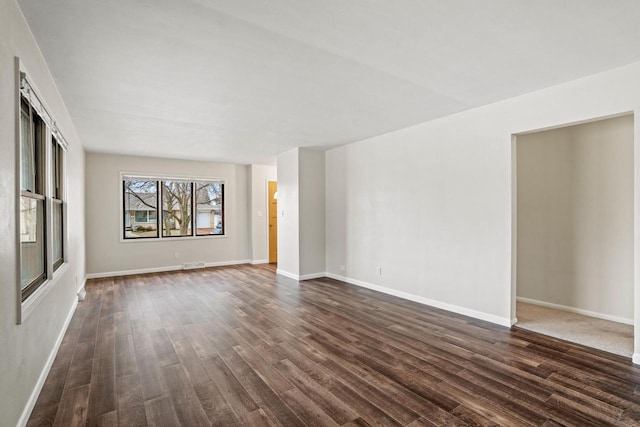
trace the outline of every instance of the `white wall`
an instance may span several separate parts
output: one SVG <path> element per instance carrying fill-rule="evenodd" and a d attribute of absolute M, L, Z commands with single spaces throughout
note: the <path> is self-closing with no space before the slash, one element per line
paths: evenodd
<path fill-rule="evenodd" d="M 640 103 L 640 62 L 632 65 L 422 124 L 331 150 L 326 153 L 327 235 L 326 263 L 329 274 L 383 290 L 509 326 L 513 317 L 512 302 L 515 297 L 511 289 L 512 237 L 512 134 L 638 110 Z M 635 309 L 636 325 L 640 305 L 636 299 Z M 377 274 L 377 266 L 382 267 L 382 275 Z M 640 283 L 635 269 L 635 283 Z M 635 134 L 640 135 L 636 122 Z M 638 149 L 634 155 L 638 164 Z M 637 231 L 634 244 L 638 244 Z"/>
<path fill-rule="evenodd" d="M 299 147 L 277 155 L 278 204 L 278 272 L 285 272 L 292 276 L 300 276 L 300 242 L 299 213 L 299 168 L 298 157 Z"/>
<path fill-rule="evenodd" d="M 586 124 L 517 136 L 517 296 L 570 307 L 624 319 L 633 319 L 633 116 L 625 116 Z"/>
<path fill-rule="evenodd" d="M 325 153 L 307 148 L 296 148 L 278 155 L 278 208 L 279 212 L 278 225 L 278 273 L 301 280 L 325 275 Z"/>
<path fill-rule="evenodd" d="M 325 251 L 326 247 L 325 234 L 325 152 L 300 148 L 299 153 L 299 202 L 300 242 L 299 246 L 300 252 L 300 276 L 324 274 L 325 270 Z"/>
<path fill-rule="evenodd" d="M 85 273 L 84 242 L 84 151 L 73 124 L 32 35 L 15 1 L 11 0 L 0 0 L 0 123 L 2 152 L 0 159 L 0 228 L 2 237 L 0 241 L 0 344 L 0 426 L 15 426 L 23 415 L 21 422 L 26 421 L 39 390 L 39 380 L 44 381 L 43 372 L 61 334 L 68 316 L 76 301 L 76 294 L 83 281 Z M 68 264 L 58 271 L 49 292 L 39 300 L 34 310 L 20 325 L 16 324 L 17 314 L 16 302 L 18 298 L 18 258 L 19 248 L 16 243 L 18 220 L 15 213 L 18 200 L 16 196 L 16 182 L 18 175 L 16 168 L 17 145 L 16 138 L 15 56 L 19 57 L 69 145 L 67 156 L 68 188 Z"/>
<path fill-rule="evenodd" d="M 87 203 L 86 225 L 87 235 L 87 273 L 91 276 L 111 274 L 149 269 L 154 270 L 176 268 L 184 263 L 200 261 L 211 264 L 249 262 L 251 254 L 250 229 L 248 221 L 249 191 L 249 166 L 240 165 L 128 156 L 87 153 L 86 193 Z M 219 178 L 225 180 L 225 237 L 129 241 L 121 242 L 120 220 L 122 215 L 120 172 L 141 173 L 175 176 Z M 179 259 L 174 258 L 175 252 L 179 253 Z"/>
<path fill-rule="evenodd" d="M 263 165 L 250 165 L 251 200 L 250 211 L 251 221 L 251 258 L 253 263 L 269 263 L 269 255 L 268 222 L 269 218 L 268 191 L 268 181 L 277 181 L 277 169 L 275 166 Z"/>

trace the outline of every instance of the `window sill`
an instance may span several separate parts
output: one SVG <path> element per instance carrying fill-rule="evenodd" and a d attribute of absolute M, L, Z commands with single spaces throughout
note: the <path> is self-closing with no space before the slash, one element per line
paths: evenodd
<path fill-rule="evenodd" d="M 200 240 L 219 239 L 223 239 L 228 237 L 228 235 L 205 235 L 201 236 L 187 236 L 181 237 L 177 236 L 160 238 L 137 238 L 125 239 L 121 237 L 120 240 L 121 243 L 134 243 L 132 242 L 140 243 L 163 242 L 169 241 L 170 242 L 189 240 Z"/>
<path fill-rule="evenodd" d="M 52 279 L 46 281 L 31 295 L 27 299 L 21 303 L 21 311 L 18 324 L 23 324 L 26 320 L 39 304 L 58 282 L 60 278 L 68 268 L 68 262 L 64 262 L 53 274 Z"/>

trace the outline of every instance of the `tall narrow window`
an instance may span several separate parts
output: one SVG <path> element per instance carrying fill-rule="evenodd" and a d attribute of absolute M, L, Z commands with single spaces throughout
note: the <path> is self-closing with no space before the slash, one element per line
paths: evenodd
<path fill-rule="evenodd" d="M 200 236 L 205 235 L 220 235 L 224 234 L 223 207 L 223 189 L 224 185 L 220 182 L 195 182 L 196 190 L 196 235 Z"/>
<path fill-rule="evenodd" d="M 162 189 L 163 229 L 162 237 L 185 236 L 192 236 L 192 183 L 187 181 L 162 181 Z"/>
<path fill-rule="evenodd" d="M 19 215 L 18 238 L 20 246 L 19 259 L 20 277 L 18 293 L 22 308 L 18 313 L 18 322 L 22 322 L 23 316 L 31 305 L 38 297 L 40 288 L 56 282 L 55 272 L 63 266 L 66 260 L 65 249 L 66 217 L 65 170 L 64 163 L 67 144 L 41 99 L 33 89 L 18 60 L 16 70 L 19 77 L 19 104 L 15 106 L 19 125 L 16 146 L 19 151 L 19 172 L 16 177 L 19 184 L 19 191 L 17 195 Z"/>
<path fill-rule="evenodd" d="M 158 224 L 157 219 L 158 197 L 158 182 L 154 180 L 125 179 L 123 182 L 124 190 L 124 239 L 153 238 L 158 237 Z"/>
<path fill-rule="evenodd" d="M 20 234 L 21 254 L 20 259 L 22 300 L 24 300 L 36 290 L 39 285 L 45 281 L 46 277 L 45 186 L 44 178 L 45 162 L 45 126 L 40 116 L 34 112 L 27 101 L 21 101 L 20 122 L 21 171 L 20 178 Z"/>
<path fill-rule="evenodd" d="M 52 137 L 51 152 L 51 176 L 52 192 L 51 196 L 52 230 L 52 258 L 54 271 L 63 264 L 63 252 L 64 248 L 63 237 L 63 167 L 64 151 L 55 137 Z"/>

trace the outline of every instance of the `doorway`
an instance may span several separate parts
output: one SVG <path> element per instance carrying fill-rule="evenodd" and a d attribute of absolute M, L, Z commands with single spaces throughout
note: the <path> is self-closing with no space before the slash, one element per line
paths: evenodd
<path fill-rule="evenodd" d="M 630 357 L 633 352 L 634 284 L 634 124 L 632 114 L 563 127 L 519 134 L 514 137 L 513 275 L 514 311 L 518 313 L 516 326 Z"/>
<path fill-rule="evenodd" d="M 268 234 L 269 238 L 269 263 L 277 263 L 277 211 L 277 181 L 268 181 L 268 224 L 269 230 Z"/>

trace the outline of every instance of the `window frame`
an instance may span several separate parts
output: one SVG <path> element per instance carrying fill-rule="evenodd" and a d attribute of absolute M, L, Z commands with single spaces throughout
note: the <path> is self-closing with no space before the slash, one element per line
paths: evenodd
<path fill-rule="evenodd" d="M 60 268 L 65 262 L 66 244 L 65 240 L 66 232 L 66 214 L 65 203 L 66 193 L 65 184 L 66 172 L 65 168 L 66 162 L 66 151 L 58 141 L 58 138 L 52 134 L 49 139 L 49 150 L 50 148 L 49 162 L 50 196 L 49 198 L 50 204 L 48 211 L 51 217 L 50 223 L 51 231 L 50 235 L 52 266 L 54 272 Z M 54 219 L 54 205 L 60 205 L 60 258 L 54 259 L 54 232 L 55 228 Z"/>
<path fill-rule="evenodd" d="M 146 173 L 121 171 L 119 174 L 120 202 L 119 223 L 120 229 L 119 234 L 121 243 L 129 243 L 136 242 L 143 243 L 163 241 L 220 239 L 228 237 L 225 212 L 226 208 L 225 191 L 226 179 L 219 177 L 210 177 L 156 173 Z M 124 184 L 125 180 L 137 180 L 156 181 L 158 190 L 157 195 L 157 235 L 144 237 L 126 237 L 125 222 L 125 186 Z M 163 236 L 163 231 L 164 211 L 162 205 L 162 194 L 164 181 L 183 181 L 191 183 L 191 234 L 187 235 L 171 236 Z M 196 230 L 197 220 L 197 209 L 195 189 L 198 182 L 216 182 L 221 184 L 222 202 L 222 228 L 223 234 L 216 234 L 198 235 Z"/>
<path fill-rule="evenodd" d="M 47 134 L 46 126 L 40 115 L 30 107 L 30 103 L 21 96 L 19 102 L 19 145 L 18 155 L 20 162 L 18 185 L 20 191 L 17 204 L 19 205 L 18 226 L 20 259 L 19 264 L 19 282 L 21 301 L 25 302 L 47 279 L 47 264 L 48 256 L 47 245 L 49 241 L 47 237 L 47 223 L 46 219 L 48 211 L 46 193 L 46 146 Z M 22 202 L 23 198 L 36 201 L 37 220 L 41 221 L 42 233 L 42 271 L 22 288 L 22 261 L 24 257 L 24 243 L 22 239 Z M 22 120 L 26 104 L 27 118 L 29 125 L 29 140 L 33 147 L 33 190 L 22 187 L 23 169 L 22 155 L 23 143 Z M 37 212 L 41 203 L 42 213 Z M 36 222 L 36 235 L 40 234 L 37 230 L 38 224 Z"/>
<path fill-rule="evenodd" d="M 16 143 L 15 157 L 16 161 L 15 184 L 15 220 L 16 225 L 15 242 L 17 250 L 16 269 L 16 305 L 17 309 L 16 320 L 17 324 L 21 324 L 56 283 L 68 264 L 67 189 L 67 160 L 68 144 L 57 125 L 33 80 L 18 57 L 15 57 L 15 137 Z M 22 282 L 22 271 L 26 260 L 22 240 L 23 223 L 22 214 L 22 202 L 24 198 L 38 200 L 42 207 L 42 239 L 43 248 L 41 253 L 44 272 L 23 287 Z M 24 167 L 22 156 L 23 152 L 23 133 L 22 118 L 24 104 L 29 110 L 29 131 L 34 133 L 30 136 L 37 157 L 34 174 L 36 175 L 34 186 L 36 191 L 23 190 L 22 186 Z M 60 205 L 60 236 L 54 236 L 53 210 L 54 204 Z M 35 136 L 34 116 L 41 120 L 39 136 Z M 60 242 L 60 257 L 54 260 L 54 242 Z M 51 174 L 57 170 L 58 174 L 55 185 Z M 58 156 L 56 160 L 57 169 L 53 164 L 54 152 Z"/>
<path fill-rule="evenodd" d="M 158 219 L 158 224 L 162 231 L 160 234 L 162 239 L 171 239 L 189 237 L 195 237 L 194 229 L 195 229 L 194 225 L 195 220 L 194 215 L 194 181 L 190 180 L 166 179 L 159 179 L 161 189 L 159 196 L 162 205 L 162 209 L 158 209 L 161 215 Z M 165 235 L 164 222 L 165 213 L 164 204 L 165 182 L 185 182 L 189 184 L 190 205 L 191 203 L 190 212 L 190 234 Z"/>
<path fill-rule="evenodd" d="M 211 181 L 204 181 L 200 180 L 198 181 L 194 181 L 194 190 L 193 188 L 194 196 L 194 212 L 196 216 L 194 218 L 194 235 L 198 237 L 215 236 L 226 236 L 226 229 L 225 206 L 226 206 L 225 199 L 225 185 L 224 181 L 219 181 L 215 180 Z M 197 228 L 198 230 L 197 223 L 197 185 L 195 185 L 199 182 L 208 182 L 206 183 L 219 182 L 221 185 L 221 196 L 222 204 L 221 211 L 222 229 L 222 233 L 218 234 L 197 234 Z"/>
<path fill-rule="evenodd" d="M 121 202 L 120 225 L 121 235 L 120 237 L 121 241 L 131 241 L 155 239 L 161 234 L 159 228 L 159 217 L 157 213 L 159 209 L 158 207 L 160 202 L 160 188 L 161 182 L 155 178 L 137 177 L 129 177 L 121 175 Z M 126 187 L 125 180 L 153 181 L 156 181 L 156 236 L 127 237 L 124 218 L 126 210 L 125 201 Z M 147 220 L 146 224 L 149 224 L 148 220 L 149 216 L 147 211 Z M 134 215 L 134 224 L 135 222 L 135 213 Z"/>

